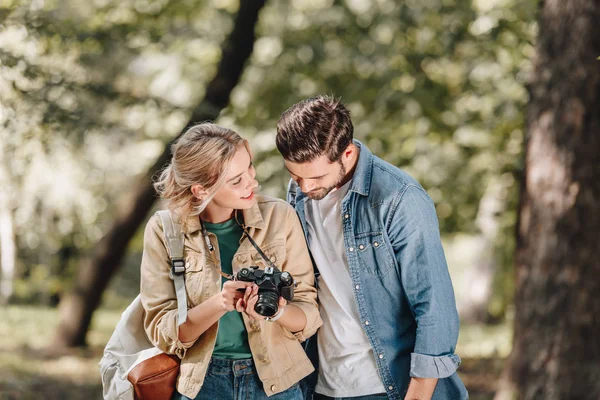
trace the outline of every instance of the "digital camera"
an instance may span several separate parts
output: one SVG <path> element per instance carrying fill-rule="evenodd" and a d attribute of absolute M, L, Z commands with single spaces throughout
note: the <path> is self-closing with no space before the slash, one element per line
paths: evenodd
<path fill-rule="evenodd" d="M 256 266 L 252 266 L 248 268 L 243 268 L 236 274 L 236 280 L 255 283 L 258 287 L 258 299 L 254 309 L 259 314 L 266 317 L 270 317 L 276 314 L 278 310 L 279 298 L 280 296 L 289 301 L 293 300 L 294 294 L 295 283 L 291 274 L 287 271 L 281 272 L 277 267 L 268 267 L 262 271 Z"/>

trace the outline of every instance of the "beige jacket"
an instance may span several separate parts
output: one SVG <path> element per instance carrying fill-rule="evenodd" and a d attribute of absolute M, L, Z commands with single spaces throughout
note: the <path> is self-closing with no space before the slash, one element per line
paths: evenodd
<path fill-rule="evenodd" d="M 268 396 L 281 392 L 289 388 L 314 370 L 300 343 L 315 333 L 322 323 L 317 306 L 313 269 L 302 228 L 295 211 L 284 201 L 259 195 L 255 204 L 251 209 L 243 211 L 244 220 L 250 234 L 265 253 L 280 269 L 290 272 L 298 283 L 292 303 L 304 311 L 307 321 L 305 329 L 294 334 L 275 322 L 253 321 L 243 314 L 250 347 L 258 374 Z M 145 310 L 144 325 L 147 335 L 155 346 L 169 354 L 176 354 L 182 359 L 177 388 L 180 393 L 194 399 L 201 389 L 214 347 L 218 330 L 218 323 L 212 326 L 194 342 L 184 344 L 178 339 L 177 320 L 177 302 L 173 282 L 169 277 L 170 262 L 159 216 L 154 214 L 147 224 L 144 237 L 144 249 L 141 268 L 141 300 Z M 188 298 L 188 310 L 221 291 L 221 277 L 206 248 L 200 228 L 198 216 L 189 218 L 184 233 L 185 282 Z M 232 265 L 234 273 L 245 267 L 256 265 L 264 269 L 264 262 L 246 238 L 241 243 L 233 259 Z M 218 259 L 218 242 L 213 233 L 209 234 Z"/>

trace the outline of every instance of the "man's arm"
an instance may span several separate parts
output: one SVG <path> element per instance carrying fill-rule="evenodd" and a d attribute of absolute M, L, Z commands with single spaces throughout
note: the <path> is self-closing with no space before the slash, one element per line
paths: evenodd
<path fill-rule="evenodd" d="M 454 294 L 439 234 L 439 226 L 433 202 L 422 188 L 410 184 L 398 196 L 391 214 L 387 222 L 387 230 L 396 257 L 405 294 L 414 316 L 417 325 L 414 351 L 411 355 L 410 384 L 406 399 L 430 399 L 434 391 L 438 379 L 447 378 L 455 372 L 461 360 L 454 353 L 458 336 L 459 321 L 455 303 Z"/>
<path fill-rule="evenodd" d="M 438 378 L 416 378 L 412 377 L 410 381 L 409 387 L 406 395 L 404 400 L 414 400 L 431 399 L 437 383 Z"/>

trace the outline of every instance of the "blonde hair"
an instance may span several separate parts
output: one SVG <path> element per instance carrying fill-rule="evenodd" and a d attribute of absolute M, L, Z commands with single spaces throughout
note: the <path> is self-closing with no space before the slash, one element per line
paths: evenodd
<path fill-rule="evenodd" d="M 248 142 L 237 133 L 231 130 L 212 123 L 202 123 L 191 127 L 178 139 L 172 144 L 171 149 L 172 156 L 171 161 L 161 172 L 154 186 L 160 197 L 166 200 L 168 208 L 177 215 L 180 223 L 185 224 L 188 218 L 200 214 L 212 199 L 219 188 L 224 183 L 227 171 L 235 154 L 242 144 L 251 155 Z M 201 200 L 194 196 L 190 186 L 200 184 L 209 194 Z"/>

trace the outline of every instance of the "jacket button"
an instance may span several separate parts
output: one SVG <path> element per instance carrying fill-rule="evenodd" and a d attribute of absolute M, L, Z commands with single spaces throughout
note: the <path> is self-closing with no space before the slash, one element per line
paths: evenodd
<path fill-rule="evenodd" d="M 361 244 L 360 246 L 359 244 L 359 249 L 362 250 L 366 247 L 365 246 Z"/>
<path fill-rule="evenodd" d="M 394 389 L 394 387 L 390 385 L 388 388 L 390 391 Z"/>
<path fill-rule="evenodd" d="M 268 358 L 263 356 L 263 357 L 260 358 L 260 361 L 264 363 L 268 363 L 269 359 L 268 361 Z"/>
<path fill-rule="evenodd" d="M 349 218 L 349 214 L 346 213 L 344 216 L 345 219 L 348 219 Z"/>
<path fill-rule="evenodd" d="M 274 392 L 277 390 L 277 386 L 275 385 L 271 385 L 270 389 L 273 393 Z"/>
<path fill-rule="evenodd" d="M 369 325 L 370 324 L 368 320 L 366 322 L 365 320 L 365 325 Z"/>
<path fill-rule="evenodd" d="M 378 247 L 379 245 L 379 243 L 378 242 L 374 242 L 373 246 L 374 244 L 374 247 Z"/>
<path fill-rule="evenodd" d="M 352 248 L 351 246 L 349 249 L 350 252 L 353 252 L 354 250 L 353 246 Z"/>

